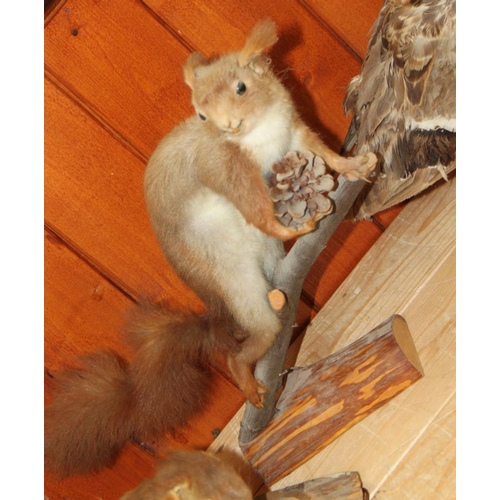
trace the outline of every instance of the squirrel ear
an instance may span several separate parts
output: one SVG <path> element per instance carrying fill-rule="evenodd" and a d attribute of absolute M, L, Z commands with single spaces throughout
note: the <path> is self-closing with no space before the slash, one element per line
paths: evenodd
<path fill-rule="evenodd" d="M 245 67 L 249 65 L 253 69 L 260 74 L 264 72 L 269 63 L 267 59 L 259 57 L 265 49 L 275 44 L 278 39 L 275 25 L 271 19 L 265 19 L 256 24 L 239 54 L 238 60 L 240 67 Z M 253 60 L 257 63 L 257 59 L 261 59 L 258 64 L 252 64 Z"/>
<path fill-rule="evenodd" d="M 249 61 L 248 66 L 251 69 L 260 76 L 267 72 L 270 67 L 271 59 L 265 55 L 261 54 L 261 55 L 256 56 Z"/>
<path fill-rule="evenodd" d="M 207 60 L 200 52 L 193 52 L 188 58 L 186 64 L 183 69 L 184 75 L 184 79 L 187 85 L 192 89 L 195 77 L 195 72 L 198 67 L 205 65 L 209 62 Z"/>

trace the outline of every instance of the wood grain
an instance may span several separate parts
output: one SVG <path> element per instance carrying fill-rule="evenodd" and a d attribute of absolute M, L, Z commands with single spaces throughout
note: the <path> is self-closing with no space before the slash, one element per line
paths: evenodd
<path fill-rule="evenodd" d="M 95 499 L 118 500 L 124 493 L 137 485 L 143 478 L 151 476 L 156 468 L 157 461 L 152 455 L 129 443 L 113 467 L 104 469 L 101 473 L 89 476 L 77 476 L 63 480 L 59 480 L 49 474 L 45 474 L 44 491 L 46 500 L 84 500 Z"/>
<path fill-rule="evenodd" d="M 285 388 L 276 405 L 276 414 L 267 427 L 252 441 L 241 446 L 246 458 L 267 484 L 271 485 L 289 474 L 300 465 L 306 462 L 341 435 L 422 377 L 422 369 L 406 323 L 401 316 L 393 316 L 359 339 L 343 349 L 308 366 L 296 368 L 288 375 Z"/>
<path fill-rule="evenodd" d="M 135 149 L 144 159 L 149 157 L 159 140 L 180 121 L 191 114 L 189 91 L 183 80 L 181 67 L 190 51 L 167 30 L 159 24 L 141 2 L 131 1 L 110 0 L 103 2 L 88 0 L 68 0 L 45 29 L 45 70 L 66 87 L 97 117 Z"/>
<path fill-rule="evenodd" d="M 360 476 L 357 472 L 347 472 L 322 478 L 312 479 L 299 484 L 287 487 L 280 490 L 257 496 L 254 500 L 363 500 L 365 497 Z"/>
<path fill-rule="evenodd" d="M 304 282 L 303 295 L 312 302 L 315 310 L 319 311 L 355 267 L 362 256 L 366 254 L 383 232 L 379 226 L 372 222 L 366 221 L 361 221 L 354 223 L 350 221 L 344 221 L 330 239 L 325 248 L 319 256 Z"/>
<path fill-rule="evenodd" d="M 320 18 L 346 43 L 352 48 L 361 59 L 365 56 L 367 47 L 370 37 L 370 31 L 375 20 L 383 3 L 383 0 L 353 0 L 346 2 L 339 0 L 301 0 L 306 6 Z"/>
<path fill-rule="evenodd" d="M 185 286 L 169 266 L 160 250 L 150 225 L 143 198 L 143 173 L 145 165 L 51 82 L 45 79 L 45 126 L 49 132 L 45 137 L 45 218 L 48 226 L 81 253 L 106 276 L 133 297 L 146 296 L 155 299 L 168 297 L 174 307 L 202 311 L 202 304 L 192 291 Z"/>
<path fill-rule="evenodd" d="M 45 368 L 51 373 L 73 364 L 75 355 L 99 349 L 112 349 L 129 359 L 130 353 L 123 343 L 122 332 L 124 318 L 130 308 L 134 303 L 102 276 L 89 267 L 79 256 L 72 252 L 52 233 L 45 231 L 44 255 L 45 259 L 45 287 L 44 302 L 45 322 L 44 326 L 45 334 Z"/>
<path fill-rule="evenodd" d="M 439 411 L 421 436 L 408 451 L 407 456 L 399 462 L 392 473 L 379 488 L 374 499 L 379 500 L 398 500 L 402 498 L 423 498 L 431 500 L 437 500 L 447 498 L 455 498 L 453 494 L 455 490 L 456 476 L 456 395 L 453 395 Z"/>

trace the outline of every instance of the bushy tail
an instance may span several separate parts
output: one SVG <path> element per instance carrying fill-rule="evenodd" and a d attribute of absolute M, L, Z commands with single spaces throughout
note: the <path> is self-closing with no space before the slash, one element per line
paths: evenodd
<path fill-rule="evenodd" d="M 45 467 L 61 476 L 94 472 L 112 463 L 128 439 L 148 440 L 180 427 L 193 415 L 202 409 L 206 401 L 211 377 L 206 365 L 216 351 L 234 348 L 230 339 L 213 334 L 205 317 L 196 315 L 183 315 L 155 306 L 143 306 L 135 316 L 129 332 L 134 355 L 130 364 L 113 352 L 97 352 L 81 358 L 81 367 L 65 371 L 57 375 L 57 386 L 45 414 Z"/>

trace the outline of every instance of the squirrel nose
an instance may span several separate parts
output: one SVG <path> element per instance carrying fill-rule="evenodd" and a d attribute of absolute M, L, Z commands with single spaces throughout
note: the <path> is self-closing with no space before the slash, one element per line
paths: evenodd
<path fill-rule="evenodd" d="M 239 133 L 240 131 L 241 124 L 243 120 L 240 120 L 236 119 L 230 121 L 228 126 L 227 128 L 232 132 L 235 134 Z"/>

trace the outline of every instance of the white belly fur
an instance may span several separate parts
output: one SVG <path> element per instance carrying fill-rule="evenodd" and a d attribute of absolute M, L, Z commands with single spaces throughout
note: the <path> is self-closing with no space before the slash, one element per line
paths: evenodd
<path fill-rule="evenodd" d="M 249 152 L 260 166 L 264 175 L 268 174 L 270 166 L 281 159 L 291 149 L 292 136 L 293 132 L 290 128 L 290 118 L 276 110 L 269 110 L 265 119 L 259 119 L 259 123 L 247 134 L 239 140 L 241 147 Z"/>
<path fill-rule="evenodd" d="M 235 316 L 243 327 L 265 331 L 274 331 L 279 325 L 276 315 L 270 308 L 266 293 L 272 288 L 266 272 L 264 260 L 274 262 L 283 256 L 282 243 L 269 237 L 253 226 L 247 223 L 241 214 L 228 200 L 206 188 L 195 195 L 188 205 L 190 223 L 184 229 L 184 238 L 187 244 L 193 248 L 197 254 L 202 255 L 212 263 L 215 270 L 213 280 L 217 281 L 219 290 L 225 295 L 225 300 Z M 253 324 L 247 324 L 251 317 Z"/>

